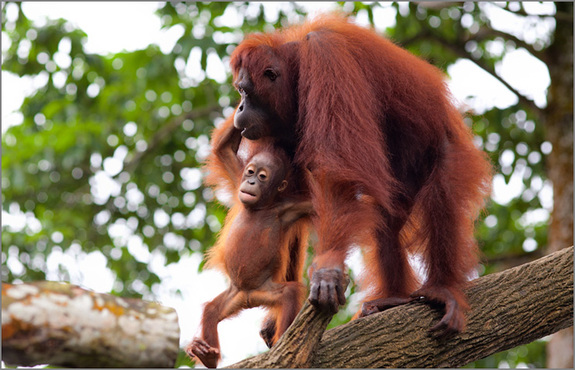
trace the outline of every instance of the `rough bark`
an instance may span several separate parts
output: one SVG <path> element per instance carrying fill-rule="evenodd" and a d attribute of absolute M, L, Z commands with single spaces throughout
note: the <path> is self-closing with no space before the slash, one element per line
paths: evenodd
<path fill-rule="evenodd" d="M 553 210 L 549 229 L 548 252 L 553 252 L 573 242 L 573 94 L 573 19 L 567 19 L 556 17 L 557 24 L 553 42 L 546 51 L 546 58 L 551 80 L 548 97 L 548 105 L 544 112 L 545 135 L 547 140 L 552 143 L 553 149 L 547 159 L 547 174 L 553 185 L 554 199 Z M 566 330 L 553 335 L 547 347 L 547 367 L 552 368 L 573 368 L 573 331 Z M 573 14 L 573 3 L 556 3 L 557 14 Z"/>
<path fill-rule="evenodd" d="M 133 299 L 123 299 L 107 294 L 100 294 L 68 284 L 55 282 L 38 282 L 27 284 L 2 284 L 2 358 L 5 363 L 11 365 L 32 366 L 40 364 L 68 367 L 174 367 L 179 349 L 179 328 L 177 315 L 174 309 L 161 306 L 156 303 Z"/>
<path fill-rule="evenodd" d="M 302 309 L 292 324 L 290 328 L 280 339 L 273 349 L 261 355 L 249 358 L 230 366 L 230 368 L 309 368 L 318 345 L 323 334 L 333 315 L 333 314 L 322 312 L 316 309 L 306 301 Z M 291 330 L 291 328 L 299 328 L 296 330 Z"/>
<path fill-rule="evenodd" d="M 498 273 L 475 279 L 466 292 L 471 305 L 467 327 L 462 333 L 446 338 L 437 339 L 431 336 L 428 330 L 441 316 L 441 311 L 421 302 L 415 302 L 357 320 L 328 331 L 320 339 L 317 330 L 325 326 L 326 317 L 318 314 L 315 309 L 307 304 L 277 345 L 268 352 L 240 362 L 230 367 L 272 368 L 277 367 L 367 368 L 379 367 L 392 368 L 417 367 L 458 367 L 501 351 L 525 344 L 573 325 L 573 246 L 532 262 Z M 304 360 L 292 360 L 300 353 L 305 353 Z"/>

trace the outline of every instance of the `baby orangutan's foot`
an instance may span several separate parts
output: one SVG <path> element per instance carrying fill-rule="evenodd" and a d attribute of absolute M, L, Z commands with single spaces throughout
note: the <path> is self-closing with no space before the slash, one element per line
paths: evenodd
<path fill-rule="evenodd" d="M 212 347 L 203 340 L 199 338 L 194 338 L 190 344 L 186 348 L 186 353 L 192 358 L 196 358 L 202 362 L 207 368 L 216 368 L 218 362 L 220 358 L 220 352 L 218 348 Z"/>
<path fill-rule="evenodd" d="M 394 297 L 383 298 L 377 299 L 363 303 L 359 317 L 363 317 L 371 315 L 378 312 L 381 312 L 388 309 L 411 302 L 414 298 Z"/>
<path fill-rule="evenodd" d="M 272 347 L 274 343 L 273 339 L 275 335 L 276 331 L 276 322 L 274 317 L 267 317 L 263 324 L 262 328 L 260 331 L 260 335 L 266 344 L 268 348 Z"/>

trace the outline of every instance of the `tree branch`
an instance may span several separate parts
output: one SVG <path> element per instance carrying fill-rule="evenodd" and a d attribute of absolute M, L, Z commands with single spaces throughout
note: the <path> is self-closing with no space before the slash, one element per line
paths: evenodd
<path fill-rule="evenodd" d="M 323 334 L 333 315 L 331 314 L 319 311 L 306 300 L 302 309 L 290 327 L 273 348 L 274 349 L 258 356 L 252 357 L 232 365 L 228 368 L 309 368 Z"/>
<path fill-rule="evenodd" d="M 256 357 L 252 357 L 230 366 L 230 368 L 308 368 L 310 367 L 322 336 L 334 313 L 323 312 L 317 309 L 306 300 L 300 312 L 286 332 L 282 336 L 273 348 L 273 350 Z M 342 289 L 346 290 L 348 282 Z"/>
<path fill-rule="evenodd" d="M 179 330 L 177 314 L 174 309 L 161 306 L 156 303 L 133 299 L 125 299 L 107 294 L 99 294 L 73 285 L 57 282 L 45 281 L 36 283 L 18 284 L 2 284 L 2 358 L 7 364 L 29 366 L 48 364 L 58 367 L 137 367 L 150 368 L 174 366 L 179 350 Z"/>
<path fill-rule="evenodd" d="M 514 35 L 487 27 L 482 27 L 473 37 L 469 37 L 466 41 L 472 41 L 481 42 L 487 40 L 491 40 L 497 37 L 501 37 L 505 40 L 509 40 L 514 42 L 517 46 L 526 49 L 529 53 L 546 64 L 548 64 L 548 59 L 545 54 L 541 51 L 535 49 L 534 46 L 528 43 Z"/>
<path fill-rule="evenodd" d="M 442 316 L 441 310 L 435 309 L 422 302 L 414 302 L 367 317 L 359 319 L 325 332 L 312 358 L 311 367 L 334 368 L 362 368 L 383 367 L 394 368 L 417 367 L 459 367 L 497 352 L 525 344 L 573 325 L 573 246 L 527 264 L 476 279 L 466 291 L 471 307 L 468 316 L 467 328 L 461 333 L 448 338 L 433 338 L 428 331 Z M 302 339 L 287 346 L 279 346 L 286 336 L 304 338 L 310 327 L 322 327 L 324 318 L 317 315 L 304 321 L 299 316 L 308 314 L 311 307 L 307 305 L 274 348 L 267 352 L 236 364 L 231 367 L 288 367 L 284 364 L 301 364 L 290 359 L 303 348 L 309 352 L 309 344 Z M 280 359 L 284 362 L 272 362 L 271 358 Z"/>
<path fill-rule="evenodd" d="M 485 63 L 481 60 L 475 58 L 465 50 L 465 42 L 473 39 L 463 40 L 459 40 L 455 43 L 451 41 L 446 40 L 432 32 L 431 30 L 425 30 L 417 35 L 417 36 L 404 41 L 399 40 L 400 43 L 404 48 L 415 42 L 419 42 L 423 39 L 427 39 L 431 42 L 436 42 L 453 53 L 460 58 L 467 59 L 471 61 L 494 77 L 496 79 L 514 94 L 517 96 L 520 103 L 528 107 L 535 114 L 541 110 L 533 101 L 529 99 L 512 86 L 509 83 L 496 73 L 495 69 Z M 506 38 L 512 38 L 510 35 Z"/>

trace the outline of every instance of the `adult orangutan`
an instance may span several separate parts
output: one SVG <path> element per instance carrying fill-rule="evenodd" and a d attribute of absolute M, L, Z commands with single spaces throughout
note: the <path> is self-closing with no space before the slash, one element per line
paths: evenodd
<path fill-rule="evenodd" d="M 230 56 L 235 86 L 241 95 L 241 101 L 234 114 L 234 125 L 243 137 L 252 140 L 270 136 L 291 155 L 296 166 L 311 171 L 316 182 L 310 185 L 312 203 L 317 216 L 314 223 L 318 238 L 311 270 L 310 302 L 318 307 L 335 312 L 345 301 L 342 290 L 344 261 L 351 245 L 356 242 L 370 240 L 373 244 L 366 254 L 366 267 L 371 289 L 360 314 L 367 315 L 410 300 L 422 298 L 427 302 L 444 308 L 445 315 L 431 330 L 440 334 L 461 331 L 465 324 L 466 299 L 462 291 L 477 261 L 474 222 L 490 189 L 491 167 L 485 155 L 473 145 L 471 132 L 454 106 L 439 70 L 370 30 L 357 26 L 339 16 L 322 16 L 304 24 L 268 34 L 249 35 Z M 408 251 L 421 253 L 426 267 L 426 279 L 420 284 L 408 262 Z"/>

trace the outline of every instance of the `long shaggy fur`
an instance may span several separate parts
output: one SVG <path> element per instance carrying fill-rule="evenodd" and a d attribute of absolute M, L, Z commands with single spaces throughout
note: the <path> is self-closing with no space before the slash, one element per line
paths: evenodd
<path fill-rule="evenodd" d="M 474 146 L 471 133 L 454 105 L 439 70 L 370 30 L 357 26 L 340 16 L 322 16 L 302 25 L 271 33 L 250 36 L 237 47 L 230 60 L 235 76 L 241 68 L 248 68 L 256 81 L 256 72 L 272 62 L 270 55 L 287 60 L 289 79 L 279 86 L 283 99 L 269 104 L 287 124 L 282 130 L 294 138 L 294 161 L 302 168 L 310 169 L 318 183 L 311 185 L 311 195 L 317 216 L 314 225 L 318 234 L 315 263 L 322 266 L 342 265 L 351 243 L 361 240 L 372 244 L 365 254 L 371 292 L 369 299 L 394 295 L 407 297 L 419 284 L 407 261 L 407 249 L 421 253 L 426 264 L 428 278 L 424 284 L 430 292 L 445 288 L 454 296 L 461 308 L 467 307 L 461 291 L 477 261 L 474 222 L 490 191 L 491 167 L 486 155 Z"/>

